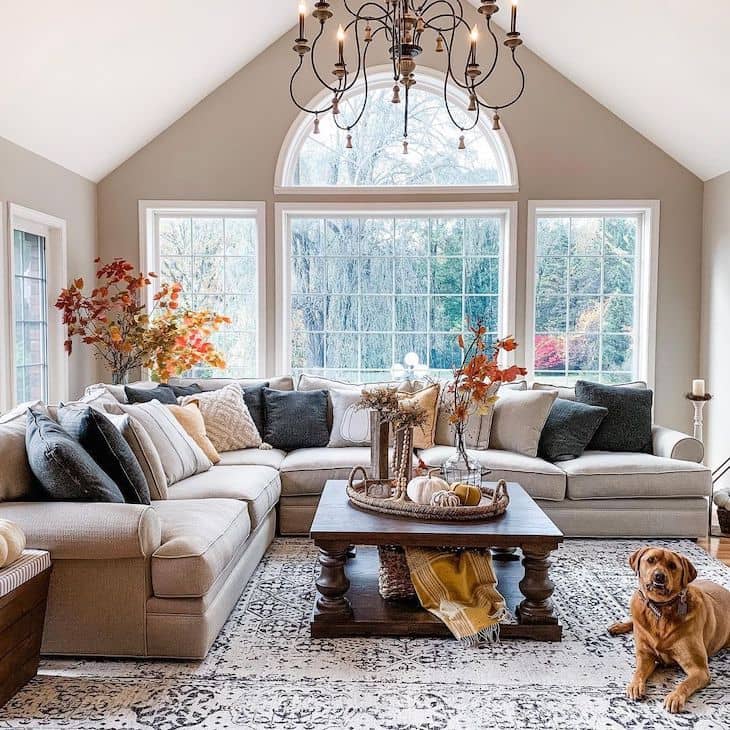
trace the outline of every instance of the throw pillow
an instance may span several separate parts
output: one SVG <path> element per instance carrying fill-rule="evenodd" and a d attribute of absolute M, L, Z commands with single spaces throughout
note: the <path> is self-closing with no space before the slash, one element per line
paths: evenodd
<path fill-rule="evenodd" d="M 203 451 L 213 464 L 219 463 L 221 459 L 219 454 L 208 437 L 206 431 L 205 422 L 198 405 L 198 401 L 193 401 L 184 406 L 171 405 L 167 407 L 189 435 Z"/>
<path fill-rule="evenodd" d="M 235 382 L 221 389 L 183 398 L 182 405 L 186 405 L 194 401 L 198 404 L 204 420 L 206 433 L 214 448 L 219 452 L 225 452 L 260 447 L 262 443 L 260 435 L 245 403 L 242 386 Z"/>
<path fill-rule="evenodd" d="M 557 397 L 557 392 L 545 391 L 516 390 L 508 388 L 500 388 L 499 398 L 495 404 L 489 443 L 490 448 L 518 453 L 531 457 L 537 456 L 540 437 L 553 404 Z"/>
<path fill-rule="evenodd" d="M 263 390 L 268 387 L 270 383 L 266 382 L 260 385 L 248 386 L 243 386 L 244 400 L 250 415 L 257 428 L 259 435 L 263 436 L 265 430 L 264 399 Z"/>
<path fill-rule="evenodd" d="M 150 499 L 154 501 L 164 500 L 168 499 L 167 480 L 160 456 L 155 447 L 150 437 L 140 423 L 130 416 L 125 414 L 106 413 L 109 420 L 120 432 L 131 449 L 141 467 L 150 491 Z"/>
<path fill-rule="evenodd" d="M 328 391 L 332 406 L 332 429 L 328 446 L 335 447 L 369 446 L 371 441 L 370 430 L 370 412 L 357 407 L 361 398 L 361 390 L 333 390 Z"/>
<path fill-rule="evenodd" d="M 608 413 L 606 408 L 588 405 L 570 400 L 558 398 L 554 403 L 542 432 L 539 444 L 538 454 L 541 458 L 554 463 L 579 458 L 584 452 L 597 430 Z"/>
<path fill-rule="evenodd" d="M 407 404 L 418 405 L 424 408 L 427 414 L 427 419 L 424 426 L 414 428 L 414 448 L 423 449 L 427 449 L 432 448 L 435 444 L 434 439 L 435 435 L 440 391 L 440 384 L 433 384 L 414 394 L 407 394 L 399 393 L 398 398 L 402 404 Z"/>
<path fill-rule="evenodd" d="M 133 404 L 146 403 L 156 401 L 168 405 L 173 405 L 177 404 L 176 396 L 171 387 L 158 386 L 154 388 L 135 388 L 128 386 L 124 386 L 127 402 Z"/>
<path fill-rule="evenodd" d="M 197 394 L 203 392 L 203 390 L 199 384 L 195 383 L 187 386 L 173 385 L 164 383 L 160 386 L 171 390 L 176 398 L 181 398 Z"/>
<path fill-rule="evenodd" d="M 455 446 L 456 432 L 453 425 L 449 421 L 452 411 L 450 407 L 453 403 L 453 393 L 448 390 L 449 381 L 443 381 L 440 394 L 436 426 L 435 441 L 437 445 Z M 489 436 L 494 410 L 493 405 L 486 414 L 481 414 L 474 412 L 469 415 L 465 430 L 465 445 L 469 448 L 484 450 L 489 448 Z M 492 388 L 494 393 L 498 392 L 500 384 L 495 384 Z"/>
<path fill-rule="evenodd" d="M 0 452 L 2 456 L 2 468 L 0 468 L 0 502 L 23 499 L 31 493 L 34 483 L 34 478 L 29 465 L 26 450 L 26 418 L 18 419 L 0 425 Z"/>
<path fill-rule="evenodd" d="M 133 504 L 150 504 L 150 490 L 140 464 L 121 433 L 105 415 L 89 406 L 78 406 L 70 405 L 60 407 L 58 414 L 60 426 L 79 443 L 98 465 L 118 486 L 126 502 Z"/>
<path fill-rule="evenodd" d="M 559 399 L 576 401 L 576 397 L 575 388 L 570 386 L 562 386 L 535 382 L 532 386 L 532 390 L 557 390 Z M 635 382 L 616 384 L 615 387 L 645 389 L 648 387 L 646 382 L 642 381 L 635 381 Z"/>
<path fill-rule="evenodd" d="M 279 391 L 266 388 L 264 392 L 265 414 L 265 441 L 273 447 L 286 451 L 292 451 L 303 448 L 327 447 L 330 437 L 327 417 L 328 405 L 328 394 L 327 390 L 309 391 Z"/>
<path fill-rule="evenodd" d="M 652 431 L 653 390 L 603 385 L 580 380 L 576 384 L 576 398 L 579 402 L 606 408 L 608 413 L 596 432 L 588 447 L 592 450 L 643 453 L 652 453 L 653 448 Z"/>
<path fill-rule="evenodd" d="M 80 444 L 57 423 L 37 409 L 29 409 L 26 436 L 26 447 L 30 468 L 38 481 L 43 494 L 52 500 L 69 501 L 124 503 L 124 497 L 115 483 L 96 463 Z"/>
<path fill-rule="evenodd" d="M 138 421 L 150 437 L 159 456 L 166 476 L 167 485 L 169 486 L 189 477 L 209 470 L 212 465 L 210 461 L 201 449 L 187 434 L 183 428 L 165 406 L 156 400 L 148 403 L 136 404 L 119 404 L 107 406 L 108 411 L 114 413 L 126 413 Z"/>

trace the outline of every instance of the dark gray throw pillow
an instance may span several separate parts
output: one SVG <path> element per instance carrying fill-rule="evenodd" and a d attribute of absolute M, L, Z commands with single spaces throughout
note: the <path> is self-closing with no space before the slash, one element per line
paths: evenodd
<path fill-rule="evenodd" d="M 245 403 L 261 437 L 263 439 L 265 431 L 265 416 L 264 389 L 268 388 L 269 383 L 267 382 L 256 386 L 243 387 L 244 397 Z"/>
<path fill-rule="evenodd" d="M 124 503 L 124 497 L 115 483 L 96 463 L 80 444 L 57 423 L 46 415 L 35 409 L 29 409 L 26 430 L 26 450 L 30 467 L 39 484 L 43 496 L 51 500 L 66 501 Z"/>
<path fill-rule="evenodd" d="M 327 447 L 330 436 L 327 418 L 328 400 L 328 390 L 310 391 L 281 391 L 265 388 L 263 392 L 265 408 L 265 431 L 263 440 L 275 448 L 288 451 L 304 448 Z"/>
<path fill-rule="evenodd" d="M 583 453 L 608 413 L 606 408 L 594 406 L 563 399 L 556 399 L 552 407 L 542 432 L 539 443 L 538 456 L 552 463 L 579 458 Z"/>
<path fill-rule="evenodd" d="M 61 427 L 80 444 L 96 463 L 118 486 L 126 502 L 133 504 L 150 504 L 150 490 L 139 462 L 122 434 L 104 414 L 87 406 L 71 405 L 61 407 L 58 412 L 58 417 Z"/>
<path fill-rule="evenodd" d="M 167 383 L 163 383 L 159 387 L 171 389 L 175 397 L 176 398 L 185 397 L 198 394 L 203 392 L 203 390 L 199 384 L 195 383 L 188 386 L 181 386 L 171 385 Z"/>
<path fill-rule="evenodd" d="M 151 402 L 155 400 L 167 405 L 177 405 L 177 399 L 172 387 L 160 385 L 154 388 L 137 388 L 126 386 L 124 388 L 128 403 L 134 404 Z M 192 394 L 200 391 L 194 391 Z"/>
<path fill-rule="evenodd" d="M 588 447 L 591 450 L 644 453 L 653 453 L 652 436 L 652 416 L 653 394 L 652 390 L 604 385 L 580 380 L 576 384 L 576 400 L 582 403 L 606 408 L 608 413 L 596 432 Z"/>

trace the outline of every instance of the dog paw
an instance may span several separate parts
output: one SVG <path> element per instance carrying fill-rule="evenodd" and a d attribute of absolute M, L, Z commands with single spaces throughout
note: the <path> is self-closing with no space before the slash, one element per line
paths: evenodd
<path fill-rule="evenodd" d="M 629 633 L 633 630 L 633 626 L 631 622 L 618 622 L 608 627 L 608 633 L 612 636 L 617 636 Z"/>
<path fill-rule="evenodd" d="M 626 693 L 629 699 L 635 700 L 639 700 L 643 699 L 646 693 L 646 686 L 644 682 L 636 680 L 634 680 L 628 684 L 626 689 Z"/>
<path fill-rule="evenodd" d="M 669 712 L 673 714 L 679 713 L 684 710 L 687 699 L 684 694 L 677 690 L 675 690 L 666 696 L 664 702 L 664 708 Z"/>

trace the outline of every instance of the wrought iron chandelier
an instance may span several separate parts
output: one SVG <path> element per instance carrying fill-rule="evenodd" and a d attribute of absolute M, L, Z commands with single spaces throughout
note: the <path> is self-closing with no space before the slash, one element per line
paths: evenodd
<path fill-rule="evenodd" d="M 517 0 L 511 0 L 511 24 L 504 42 L 519 73 L 520 82 L 513 98 L 494 104 L 484 102 L 479 93 L 496 70 L 500 56 L 500 43 L 492 27 L 492 18 L 499 10 L 497 0 L 482 0 L 477 10 L 484 17 L 487 34 L 493 46 L 490 62 L 484 67 L 480 62 L 478 25 L 471 27 L 465 18 L 462 0 L 367 0 L 356 10 L 351 9 L 347 0 L 343 0 L 344 9 L 351 18 L 337 30 L 337 55 L 327 72 L 319 63 L 318 46 L 325 35 L 328 22 L 334 15 L 331 3 L 322 0 L 315 3 L 312 16 L 320 26 L 311 42 L 306 33 L 307 8 L 305 0 L 301 0 L 299 8 L 299 33 L 293 48 L 299 59 L 290 81 L 290 94 L 293 102 L 301 110 L 314 116 L 314 134 L 319 134 L 320 117 L 331 112 L 334 122 L 339 129 L 347 132 L 346 147 L 352 149 L 352 131 L 362 118 L 368 105 L 368 58 L 371 48 L 382 38 L 392 64 L 394 81 L 392 104 L 403 104 L 404 118 L 403 153 L 408 153 L 408 130 L 411 90 L 417 82 L 417 61 L 430 34 L 436 52 L 446 57 L 443 90 L 444 104 L 449 117 L 460 133 L 458 149 L 465 149 L 465 133 L 476 128 L 484 108 L 492 112 L 492 129 L 500 130 L 500 111 L 515 104 L 523 95 L 525 88 L 525 73 L 516 56 L 517 49 L 522 43 L 517 27 Z M 311 60 L 311 68 L 316 78 L 328 93 L 327 100 L 321 108 L 312 109 L 297 100 L 295 85 L 298 76 L 304 67 L 307 55 Z M 356 87 L 364 91 L 362 106 L 351 119 L 344 119 L 341 109 L 343 98 Z M 468 95 L 467 117 L 455 117 L 448 91 L 450 82 Z M 466 61 L 457 73 L 456 49 L 461 38 L 466 39 Z M 354 38 L 356 61 L 352 64 L 346 60 L 345 48 L 349 34 Z M 335 77 L 331 83 L 325 79 Z"/>

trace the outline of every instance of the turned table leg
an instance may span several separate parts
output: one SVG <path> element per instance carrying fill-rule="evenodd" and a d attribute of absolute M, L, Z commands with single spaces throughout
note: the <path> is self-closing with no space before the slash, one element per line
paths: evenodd
<path fill-rule="evenodd" d="M 519 587 L 525 598 L 518 607 L 518 615 L 520 624 L 535 625 L 556 625 L 558 620 L 553 611 L 553 605 L 551 599 L 555 587 L 549 576 L 549 569 L 551 562 L 549 558 L 551 551 L 545 548 L 523 548 L 523 554 L 524 578 L 519 582 Z"/>
<path fill-rule="evenodd" d="M 345 567 L 350 545 L 319 545 L 319 556 L 320 574 L 315 583 L 318 593 L 316 606 L 320 618 L 350 616 L 352 612 L 351 605 L 345 596 L 350 586 L 350 582 L 345 573 Z"/>

